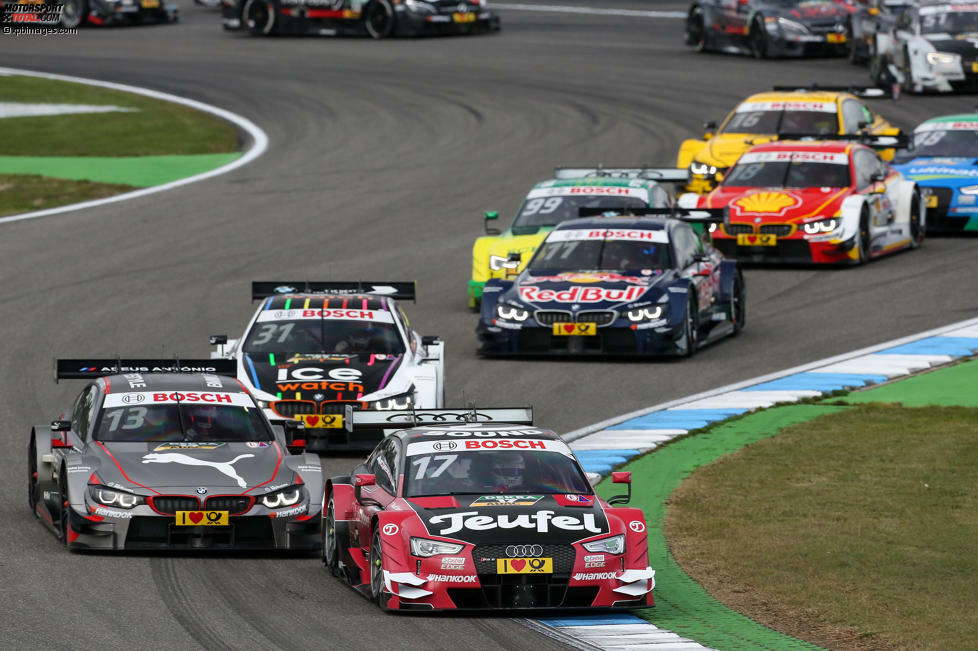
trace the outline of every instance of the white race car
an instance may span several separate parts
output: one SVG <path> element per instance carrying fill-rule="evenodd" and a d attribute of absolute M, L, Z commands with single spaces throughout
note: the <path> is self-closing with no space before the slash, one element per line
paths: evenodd
<path fill-rule="evenodd" d="M 252 300 L 263 299 L 240 339 L 228 339 L 227 335 L 213 335 L 210 342 L 218 348 L 210 357 L 237 360 L 237 379 L 250 390 L 273 424 L 292 419 L 304 422 L 304 439 L 295 441 L 293 446 L 319 452 L 341 449 L 372 449 L 383 436 L 383 430 L 350 432 L 342 426 L 346 405 L 358 409 L 384 410 L 443 407 L 444 398 L 444 342 L 433 336 L 422 336 L 410 328 L 408 319 L 396 299 L 415 300 L 415 283 L 304 282 L 253 282 Z"/>
<path fill-rule="evenodd" d="M 907 8 L 890 30 L 877 32 L 871 54 L 871 74 L 878 85 L 897 83 L 906 92 L 949 92 L 957 90 L 978 90 L 978 3 L 954 4 L 944 1 L 927 0 Z"/>

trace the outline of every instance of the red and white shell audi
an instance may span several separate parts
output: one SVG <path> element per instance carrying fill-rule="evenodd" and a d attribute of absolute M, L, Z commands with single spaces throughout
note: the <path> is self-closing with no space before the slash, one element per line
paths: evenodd
<path fill-rule="evenodd" d="M 641 509 L 611 505 L 629 500 L 623 495 L 606 501 L 597 496 L 569 447 L 553 432 L 532 426 L 531 409 L 483 409 L 467 411 L 429 410 L 422 412 L 351 412 L 348 427 L 407 427 L 386 438 L 351 475 L 331 478 L 326 485 L 323 507 L 323 562 L 333 572 L 383 608 L 403 610 L 506 609 L 644 607 L 653 605 L 654 572 L 649 564 L 645 521 Z M 630 473 L 615 473 L 617 482 L 630 485 Z"/>

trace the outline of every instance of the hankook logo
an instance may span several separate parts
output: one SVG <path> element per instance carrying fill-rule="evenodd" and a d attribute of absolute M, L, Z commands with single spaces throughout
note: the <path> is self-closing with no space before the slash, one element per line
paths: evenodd
<path fill-rule="evenodd" d="M 505 551 L 508 557 L 513 558 L 541 557 L 543 553 L 543 549 L 541 545 L 535 544 L 530 545 L 511 545 L 507 546 Z"/>

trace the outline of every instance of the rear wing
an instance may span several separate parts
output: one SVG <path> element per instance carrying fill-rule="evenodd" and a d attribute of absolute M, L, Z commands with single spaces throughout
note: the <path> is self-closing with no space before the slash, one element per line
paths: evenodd
<path fill-rule="evenodd" d="M 772 90 L 778 92 L 814 92 L 818 91 L 835 92 L 846 92 L 861 98 L 868 99 L 892 98 L 892 92 L 888 89 L 884 89 L 876 87 L 865 87 L 852 85 L 848 86 L 840 85 L 825 85 L 814 83 L 808 86 L 788 85 L 777 85 L 773 86 Z"/>
<path fill-rule="evenodd" d="M 660 168 L 640 167 L 636 168 L 620 167 L 600 167 L 554 167 L 554 177 L 558 180 L 593 177 L 599 177 L 633 179 L 640 179 L 659 182 L 682 183 L 689 183 L 689 170 L 685 168 Z"/>
<path fill-rule="evenodd" d="M 93 359 L 57 359 L 55 365 L 56 380 L 65 379 L 92 379 L 110 375 L 125 373 L 204 373 L 234 377 L 237 375 L 237 360 L 219 359 Z"/>
<path fill-rule="evenodd" d="M 864 133 L 850 134 L 816 134 L 794 133 L 778 133 L 778 142 L 791 140 L 808 141 L 816 140 L 827 141 L 845 141 L 859 143 L 875 149 L 908 148 L 912 146 L 912 137 L 902 132 L 895 135 L 880 135 Z"/>
<path fill-rule="evenodd" d="M 579 217 L 588 217 L 601 216 L 614 211 L 617 216 L 663 216 L 675 218 L 691 223 L 723 223 L 726 217 L 727 208 L 687 208 L 675 206 L 663 208 L 642 207 L 630 208 L 603 208 L 583 207 L 579 208 Z"/>
<path fill-rule="evenodd" d="M 352 406 L 347 405 L 343 421 L 344 427 L 351 432 L 356 430 L 384 428 L 401 428 L 436 425 L 447 426 L 481 423 L 497 423 L 519 425 L 533 425 L 533 407 L 507 408 L 477 408 L 402 410 L 355 410 Z"/>
<path fill-rule="evenodd" d="M 405 282 L 383 281 L 370 282 L 364 281 L 349 282 L 345 281 L 252 281 L 252 301 L 278 295 L 299 294 L 370 294 L 384 296 L 388 296 L 397 300 L 416 300 L 416 281 Z"/>

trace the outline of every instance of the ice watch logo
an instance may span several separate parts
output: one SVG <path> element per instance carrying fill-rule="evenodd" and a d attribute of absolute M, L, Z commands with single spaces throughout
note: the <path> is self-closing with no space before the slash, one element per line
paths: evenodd
<path fill-rule="evenodd" d="M 433 525 L 448 524 L 437 533 L 443 537 L 462 530 L 477 531 L 499 529 L 534 529 L 540 533 L 548 533 L 551 528 L 572 531 L 587 531 L 593 533 L 603 533 L 602 529 L 597 526 L 593 514 L 585 513 L 580 517 L 564 515 L 556 516 L 554 511 L 542 510 L 532 514 L 509 515 L 505 514 L 495 516 L 481 515 L 476 511 L 456 513 L 434 516 L 428 520 Z"/>

